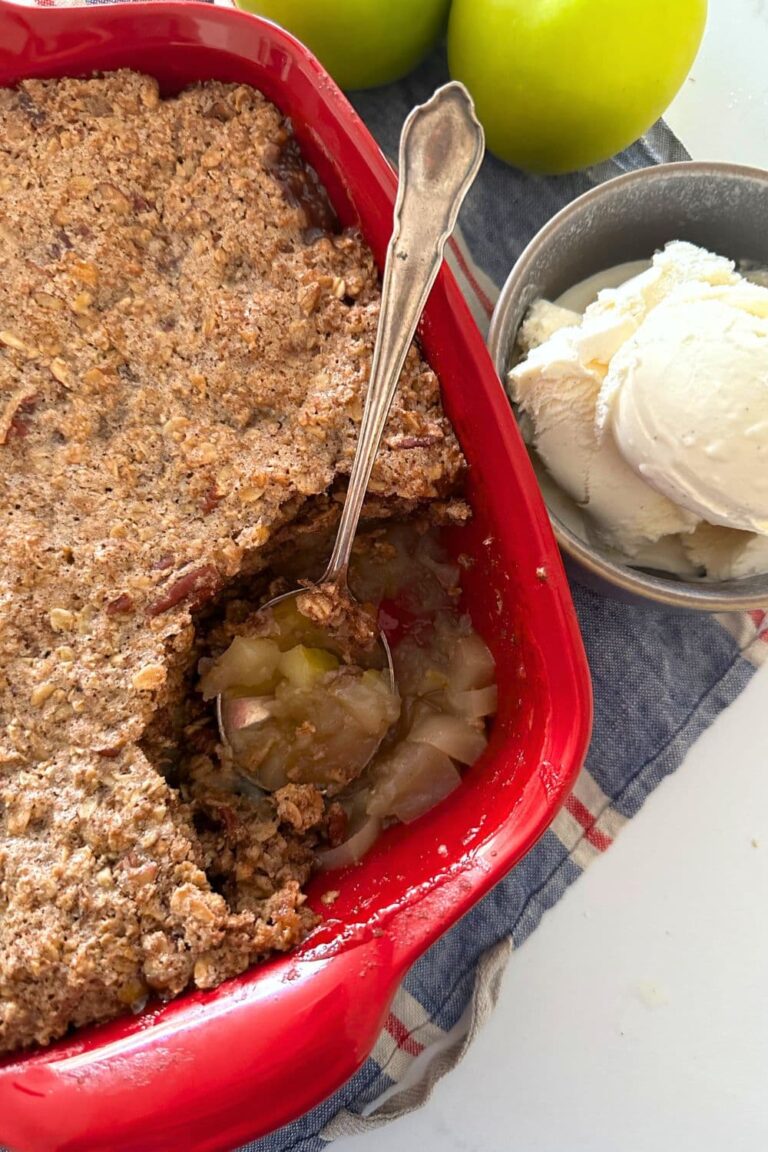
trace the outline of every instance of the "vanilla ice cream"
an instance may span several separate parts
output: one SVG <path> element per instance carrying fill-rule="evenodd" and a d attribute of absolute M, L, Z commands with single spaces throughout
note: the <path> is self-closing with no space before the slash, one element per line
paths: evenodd
<path fill-rule="evenodd" d="M 634 334 L 613 357 L 598 400 L 598 426 L 611 430 L 621 455 L 639 476 L 678 505 L 710 523 L 768 535 L 768 289 L 743 280 L 736 284 L 713 286 L 700 282 L 678 288 L 649 312 Z"/>
<path fill-rule="evenodd" d="M 580 324 L 582 318 L 580 313 L 543 300 L 537 300 L 530 308 L 521 326 L 518 336 L 518 345 L 522 351 L 527 352 L 544 343 L 560 328 Z"/>
<path fill-rule="evenodd" d="M 539 300 L 522 326 L 520 344 L 529 354 L 509 373 L 510 394 L 527 418 L 530 439 L 551 476 L 580 508 L 588 531 L 602 544 L 642 564 L 658 564 L 686 575 L 699 574 L 721 579 L 768 570 L 768 290 L 741 277 L 731 261 L 684 242 L 673 242 L 655 256 L 650 266 L 617 287 L 603 289 L 582 314 Z"/>
<path fill-rule="evenodd" d="M 703 572 L 711 578 L 723 580 L 736 579 L 768 571 L 768 536 L 721 527 L 702 522 L 694 532 L 681 538 L 683 550 L 694 572 Z"/>

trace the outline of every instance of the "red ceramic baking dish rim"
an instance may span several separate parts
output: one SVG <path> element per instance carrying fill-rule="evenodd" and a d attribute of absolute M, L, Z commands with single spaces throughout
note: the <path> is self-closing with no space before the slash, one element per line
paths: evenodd
<path fill-rule="evenodd" d="M 498 552 L 497 599 L 519 596 L 524 604 L 531 668 L 538 667 L 532 692 L 546 693 L 539 762 L 514 795 L 514 818 L 494 822 L 482 808 L 483 785 L 442 806 L 434 834 L 394 828 L 389 859 L 408 864 L 404 874 L 391 876 L 376 849 L 343 887 L 358 899 L 369 882 L 378 894 L 369 919 L 345 927 L 336 905 L 323 928 L 298 951 L 206 994 L 191 994 L 153 1013 L 87 1030 L 40 1053 L 12 1057 L 0 1065 L 0 1139 L 19 1152 L 86 1149 L 202 1150 L 230 1148 L 308 1111 L 354 1073 L 369 1054 L 402 975 L 424 950 L 488 891 L 544 832 L 570 790 L 586 753 L 591 721 L 591 694 L 587 667 L 563 570 L 530 465 L 487 351 L 450 271 L 442 269 L 421 328 L 422 343 L 446 388 L 446 405 L 470 460 L 469 493 L 480 521 L 486 505 L 494 510 L 499 540 L 480 544 Z M 391 229 L 395 176 L 358 116 L 309 51 L 276 26 L 233 9 L 172 2 L 51 10 L 26 8 L 0 0 L 0 85 L 31 76 L 75 75 L 120 66 L 143 68 L 171 86 L 197 79 L 241 79 L 258 72 L 261 90 L 292 116 L 299 140 L 327 185 L 343 218 L 356 211 L 379 264 Z M 498 739 L 484 770 L 499 796 L 513 772 L 514 750 Z"/>

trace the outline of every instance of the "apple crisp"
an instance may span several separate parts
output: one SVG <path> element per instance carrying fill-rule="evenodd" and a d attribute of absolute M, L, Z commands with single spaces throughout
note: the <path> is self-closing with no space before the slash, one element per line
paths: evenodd
<path fill-rule="evenodd" d="M 372 256 L 356 231 L 341 229 L 315 174 L 303 163 L 286 120 L 256 90 L 210 82 L 164 99 L 151 77 L 121 72 L 84 80 L 30 81 L 0 93 L 0 495 L 4 527 L 0 582 L 0 1051 L 54 1039 L 71 1027 L 140 1008 L 149 996 L 172 997 L 190 985 L 208 989 L 273 951 L 290 949 L 315 922 L 301 895 L 318 842 L 334 842 L 334 811 L 313 788 L 291 785 L 256 803 L 201 788 L 197 796 L 181 792 L 162 754 L 193 665 L 198 621 L 233 585 L 257 574 L 319 518 L 332 526 L 353 454 L 378 317 L 379 287 Z M 454 515 L 463 459 L 440 404 L 438 381 L 414 348 L 410 353 L 371 484 L 370 515 L 404 514 L 431 504 Z M 225 858 L 231 862 L 225 881 L 211 869 Z"/>

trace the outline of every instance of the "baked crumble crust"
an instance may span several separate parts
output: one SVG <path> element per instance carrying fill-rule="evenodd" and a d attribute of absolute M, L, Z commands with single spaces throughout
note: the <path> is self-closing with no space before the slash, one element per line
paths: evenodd
<path fill-rule="evenodd" d="M 288 126 L 278 111 L 251 87 L 206 83 L 164 100 L 150 77 L 124 71 L 84 80 L 30 81 L 0 93 L 0 501 L 5 528 L 0 563 L 0 1050 L 49 1041 L 75 1025 L 140 1006 L 150 992 L 172 997 L 189 984 L 208 988 L 272 950 L 291 948 L 314 922 L 300 893 L 328 813 L 310 795 L 278 795 L 255 812 L 240 798 L 231 804 L 240 828 L 228 839 L 199 815 L 217 799 L 186 805 L 140 747 L 147 727 L 177 701 L 193 652 L 195 614 L 240 574 L 261 568 L 271 540 L 350 470 L 380 303 L 372 255 L 355 232 L 333 230 L 333 213 L 299 158 Z M 440 405 L 438 381 L 414 348 L 409 355 L 370 489 L 383 508 L 410 508 L 452 496 L 461 475 L 462 455 Z M 249 885 L 247 900 L 227 881 L 224 896 L 210 886 L 213 855 L 231 851 Z"/>

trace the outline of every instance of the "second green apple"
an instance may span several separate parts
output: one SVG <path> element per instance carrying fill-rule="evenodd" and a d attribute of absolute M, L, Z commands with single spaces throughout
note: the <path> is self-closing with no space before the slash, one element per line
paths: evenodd
<path fill-rule="evenodd" d="M 568 172 L 606 159 L 641 136 L 666 109 L 689 72 L 701 40 L 706 20 L 707 0 L 452 0 L 447 47 L 451 76 L 464 82 L 474 98 L 491 152 L 523 169 L 547 173 Z"/>

